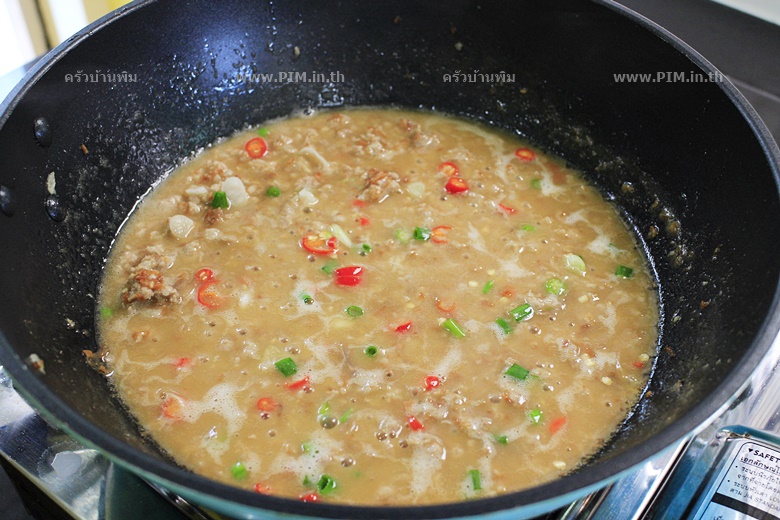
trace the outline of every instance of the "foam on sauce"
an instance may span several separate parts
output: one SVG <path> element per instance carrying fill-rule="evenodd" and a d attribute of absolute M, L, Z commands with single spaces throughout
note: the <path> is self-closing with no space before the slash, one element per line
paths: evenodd
<path fill-rule="evenodd" d="M 105 366 L 121 398 L 148 433 L 182 465 L 211 478 L 255 491 L 296 498 L 316 492 L 322 501 L 356 504 L 431 504 L 491 496 L 533 486 L 566 474 L 601 446 L 632 408 L 646 382 L 657 342 L 658 302 L 650 274 L 632 236 L 613 209 L 571 169 L 510 136 L 441 115 L 395 111 L 353 110 L 269 122 L 261 131 L 267 151 L 251 155 L 247 143 L 260 137 L 252 129 L 207 149 L 173 173 L 144 199 L 124 228 L 109 259 L 101 291 L 99 332 Z M 342 285 L 334 268 L 362 266 L 359 283 Z M 469 189 L 455 194 L 446 188 L 453 170 L 447 164 L 455 165 Z M 225 193 L 227 207 L 218 208 L 216 192 Z M 582 259 L 584 270 L 570 264 L 574 254 Z M 617 275 L 620 265 L 631 269 L 630 276 Z M 525 304 L 533 309 L 531 316 L 518 314 Z"/>

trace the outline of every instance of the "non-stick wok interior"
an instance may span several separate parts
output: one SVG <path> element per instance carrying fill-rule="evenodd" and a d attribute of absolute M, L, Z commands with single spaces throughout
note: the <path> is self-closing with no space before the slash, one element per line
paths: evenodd
<path fill-rule="evenodd" d="M 7 102 L 0 132 L 0 183 L 6 188 L 0 218 L 0 328 L 3 340 L 0 359 L 30 396 L 81 436 L 129 463 L 182 485 L 247 503 L 288 510 L 288 502 L 232 490 L 178 471 L 140 434 L 109 391 L 105 378 L 88 366 L 82 350 L 96 350 L 94 307 L 102 266 L 117 230 L 139 197 L 176 164 L 196 150 L 243 127 L 304 109 L 363 105 L 417 107 L 461 115 L 516 132 L 581 169 L 620 208 L 645 245 L 660 282 L 663 303 L 662 344 L 647 395 L 611 442 L 587 468 L 553 484 L 501 498 L 420 512 L 432 516 L 474 513 L 542 500 L 598 482 L 642 460 L 700 424 L 737 390 L 770 343 L 766 320 L 777 288 L 780 247 L 778 190 L 769 156 L 777 151 L 762 129 L 756 130 L 717 82 L 615 82 L 614 73 L 702 73 L 680 45 L 674 46 L 614 8 L 580 0 L 488 2 L 275 2 L 235 1 L 143 2 L 95 29 L 79 34 L 73 47 L 43 61 L 26 86 Z M 333 83 L 269 83 L 242 81 L 241 75 L 296 72 L 340 74 Z M 462 74 L 500 74 L 513 74 L 514 82 L 464 81 Z M 45 375 L 24 368 L 23 360 L 34 352 L 45 362 Z M 377 516 L 366 510 L 324 510 L 330 516 Z M 45 178 L 54 171 L 57 197 L 49 197 Z M 136 81 L 109 81 L 98 74 L 124 74 Z M 445 73 L 459 78 L 445 83 Z"/>

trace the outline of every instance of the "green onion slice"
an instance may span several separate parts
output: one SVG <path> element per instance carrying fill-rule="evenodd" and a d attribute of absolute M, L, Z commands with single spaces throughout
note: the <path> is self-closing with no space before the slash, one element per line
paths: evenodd
<path fill-rule="evenodd" d="M 330 411 L 330 405 L 327 401 L 321 405 L 318 409 L 318 415 L 325 415 L 329 413 Z"/>
<path fill-rule="evenodd" d="M 280 360 L 274 363 L 276 367 L 286 378 L 294 374 L 298 371 L 298 367 L 292 358 L 288 357 Z"/>
<path fill-rule="evenodd" d="M 240 480 L 245 479 L 248 475 L 248 471 L 244 465 L 240 461 L 232 465 L 230 469 L 232 475 L 235 479 Z"/>
<path fill-rule="evenodd" d="M 506 435 L 495 435 L 494 433 L 494 438 L 499 444 L 503 444 L 504 445 L 508 444 L 508 440 Z"/>
<path fill-rule="evenodd" d="M 113 314 L 113 310 L 109 307 L 101 307 L 100 312 L 100 316 L 105 319 L 110 318 Z"/>
<path fill-rule="evenodd" d="M 366 347 L 365 351 L 364 351 L 367 356 L 371 357 L 375 356 L 378 352 L 378 348 L 375 346 L 371 345 L 371 346 Z"/>
<path fill-rule="evenodd" d="M 335 479 L 323 473 L 317 483 L 317 488 L 321 494 L 328 494 L 335 490 L 337 486 Z"/>
<path fill-rule="evenodd" d="M 260 137 L 266 137 L 268 134 L 269 136 L 270 131 L 269 129 L 265 127 L 262 127 L 257 130 L 258 135 L 262 136 Z"/>
<path fill-rule="evenodd" d="M 481 482 L 481 475 L 478 469 L 473 469 L 468 471 L 471 478 L 472 484 L 474 491 L 478 491 L 482 489 Z"/>
<path fill-rule="evenodd" d="M 552 278 L 546 281 L 545 287 L 547 292 L 554 295 L 562 295 L 566 290 L 566 286 L 563 281 L 557 278 Z"/>
<path fill-rule="evenodd" d="M 568 253 L 563 256 L 566 268 L 573 271 L 581 274 L 585 274 L 586 270 L 586 266 L 584 260 L 578 255 L 572 253 Z"/>
<path fill-rule="evenodd" d="M 330 260 L 326 264 L 325 263 L 321 269 L 324 272 L 329 275 L 333 274 L 338 265 L 338 262 L 334 260 Z"/>
<path fill-rule="evenodd" d="M 426 241 L 431 238 L 432 232 L 430 229 L 422 227 L 415 227 L 413 233 L 413 239 L 421 241 Z"/>
<path fill-rule="evenodd" d="M 510 334 L 512 330 L 512 329 L 509 323 L 504 319 L 500 317 L 495 320 L 496 324 L 501 328 L 505 335 L 506 334 Z"/>
<path fill-rule="evenodd" d="M 521 366 L 517 364 L 513 364 L 506 370 L 505 374 L 509 376 L 518 380 L 524 380 L 529 377 L 530 371 Z"/>
<path fill-rule="evenodd" d="M 633 274 L 634 270 L 631 268 L 626 266 L 620 265 L 616 268 L 615 274 L 616 276 L 624 278 L 629 278 L 633 276 Z"/>
<path fill-rule="evenodd" d="M 369 244 L 365 243 L 361 245 L 361 251 L 364 253 L 369 253 L 372 251 L 372 247 Z"/>
<path fill-rule="evenodd" d="M 363 315 L 364 313 L 362 308 L 358 306 L 354 305 L 352 305 L 346 308 L 346 312 L 349 316 L 354 317 L 359 317 Z"/>
<path fill-rule="evenodd" d="M 530 304 L 525 303 L 508 312 L 517 322 L 524 321 L 528 320 L 532 318 L 534 314 L 534 310 Z"/>
<path fill-rule="evenodd" d="M 348 408 L 340 418 L 339 421 L 341 424 L 345 423 L 354 412 L 353 408 Z"/>
<path fill-rule="evenodd" d="M 272 198 L 278 197 L 281 195 L 281 191 L 278 187 L 274 186 L 270 186 L 266 191 L 266 195 L 269 197 L 274 197 Z"/>
<path fill-rule="evenodd" d="M 535 226 L 534 226 L 530 224 L 525 224 L 521 226 L 521 230 L 524 231 L 530 232 L 535 231 Z"/>
<path fill-rule="evenodd" d="M 216 191 L 213 196 L 211 204 L 213 208 L 219 208 L 228 209 L 230 204 L 229 203 L 226 193 L 222 191 Z"/>
<path fill-rule="evenodd" d="M 527 413 L 529 419 L 532 423 L 537 424 L 541 422 L 543 416 L 543 412 L 538 407 L 531 410 Z"/>
<path fill-rule="evenodd" d="M 487 282 L 483 288 L 482 292 L 483 294 L 487 294 L 493 287 L 495 283 L 495 281 L 493 280 L 491 280 Z"/>
<path fill-rule="evenodd" d="M 448 331 L 454 336 L 458 338 L 462 338 L 466 336 L 465 331 L 451 318 L 450 318 L 442 322 L 441 326 Z"/>
<path fill-rule="evenodd" d="M 540 190 L 542 187 L 541 180 L 539 179 L 532 179 L 530 183 L 531 187 L 534 189 Z"/>
<path fill-rule="evenodd" d="M 412 238 L 412 234 L 405 230 L 397 230 L 395 233 L 396 238 L 398 239 L 401 244 L 408 244 L 409 242 Z"/>

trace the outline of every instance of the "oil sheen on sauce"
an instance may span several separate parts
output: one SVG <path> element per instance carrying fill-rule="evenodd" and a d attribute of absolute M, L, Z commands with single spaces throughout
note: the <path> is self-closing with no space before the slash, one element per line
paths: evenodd
<path fill-rule="evenodd" d="M 146 197 L 121 231 L 107 265 L 100 298 L 99 326 L 102 360 L 120 397 L 148 434 L 183 466 L 219 481 L 278 496 L 351 504 L 432 504 L 498 495 L 536 485 L 568 473 L 606 441 L 635 404 L 647 380 L 657 343 L 658 301 L 647 265 L 626 225 L 596 191 L 562 163 L 511 137 L 462 120 L 429 113 L 355 109 L 273 121 L 208 148 L 175 171 Z"/>

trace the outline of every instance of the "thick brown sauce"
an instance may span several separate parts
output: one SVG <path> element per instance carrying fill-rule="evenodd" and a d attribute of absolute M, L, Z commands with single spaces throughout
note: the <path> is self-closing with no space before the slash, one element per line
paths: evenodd
<path fill-rule="evenodd" d="M 657 341 L 658 303 L 645 262 L 617 213 L 575 172 L 508 136 L 441 115 L 373 110 L 353 110 L 271 122 L 261 132 L 268 151 L 254 159 L 244 146 L 259 133 L 250 130 L 211 148 L 178 169 L 145 199 L 121 233 L 106 269 L 101 295 L 100 339 L 110 376 L 122 399 L 152 437 L 184 466 L 222 482 L 277 495 L 356 504 L 429 504 L 495 495 L 532 486 L 569 472 L 602 445 L 634 404 L 645 383 Z M 363 268 L 359 278 L 350 278 L 326 271 L 351 265 Z M 286 377 L 275 364 L 290 357 L 298 372 Z M 527 303 L 534 314 L 518 322 L 510 312 Z M 230 208 L 214 209 L 215 192 L 226 192 Z M 466 336 L 445 328 L 451 318 Z"/>

